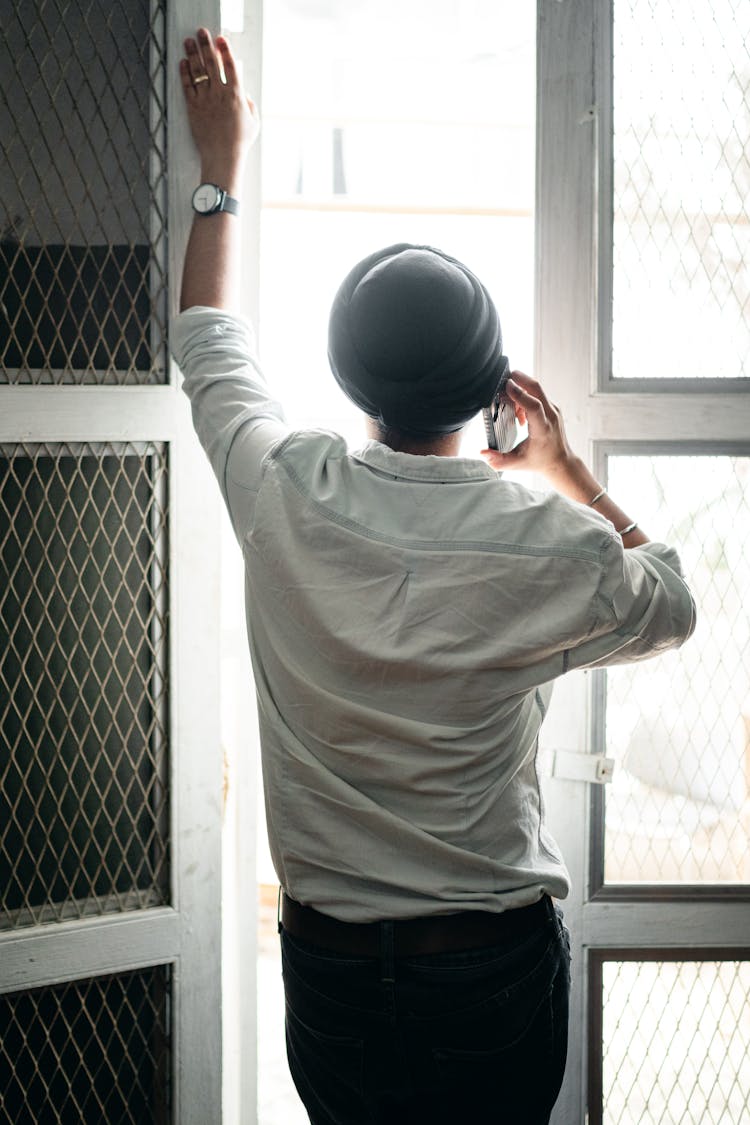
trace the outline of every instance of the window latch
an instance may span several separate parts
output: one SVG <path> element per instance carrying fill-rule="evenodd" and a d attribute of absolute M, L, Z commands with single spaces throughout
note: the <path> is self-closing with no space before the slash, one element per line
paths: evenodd
<path fill-rule="evenodd" d="M 608 756 L 565 750 L 548 750 L 540 753 L 541 762 L 546 767 L 544 772 L 549 776 L 565 780 L 579 781 L 591 784 L 607 784 L 612 780 L 616 761 Z"/>

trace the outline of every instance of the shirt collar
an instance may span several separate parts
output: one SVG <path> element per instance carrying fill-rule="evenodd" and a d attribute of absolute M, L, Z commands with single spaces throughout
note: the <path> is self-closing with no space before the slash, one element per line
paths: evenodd
<path fill-rule="evenodd" d="M 448 457 L 429 455 L 416 455 L 395 451 L 378 441 L 368 441 L 364 446 L 350 454 L 353 458 L 368 467 L 397 479 L 430 482 L 458 482 L 462 481 L 496 479 L 500 475 L 485 462 L 474 458 Z"/>

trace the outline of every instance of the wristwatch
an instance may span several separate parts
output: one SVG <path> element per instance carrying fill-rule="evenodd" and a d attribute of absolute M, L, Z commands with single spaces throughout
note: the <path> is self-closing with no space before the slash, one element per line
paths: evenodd
<path fill-rule="evenodd" d="M 210 183 L 202 183 L 195 190 L 192 197 L 192 206 L 197 213 L 203 215 L 209 215 L 224 211 L 237 215 L 239 211 L 239 202 L 216 184 Z"/>

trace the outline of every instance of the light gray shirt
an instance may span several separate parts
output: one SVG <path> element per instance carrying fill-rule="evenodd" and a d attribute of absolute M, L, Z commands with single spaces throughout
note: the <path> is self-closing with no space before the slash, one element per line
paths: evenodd
<path fill-rule="evenodd" d="M 219 310 L 194 308 L 173 323 L 172 345 L 192 407 L 195 428 L 218 479 L 245 561 L 248 634 L 255 676 L 270 849 L 279 880 L 291 897 L 345 921 L 361 921 L 477 910 L 497 911 L 568 893 L 569 878 L 558 848 L 545 826 L 536 765 L 537 738 L 555 678 L 570 669 L 638 661 L 682 643 L 694 628 L 694 606 L 674 550 L 655 542 L 626 552 L 612 525 L 589 508 L 506 481 L 480 459 L 406 455 L 373 441 L 352 453 L 338 434 L 316 430 L 290 432 L 258 366 L 250 325 Z"/>

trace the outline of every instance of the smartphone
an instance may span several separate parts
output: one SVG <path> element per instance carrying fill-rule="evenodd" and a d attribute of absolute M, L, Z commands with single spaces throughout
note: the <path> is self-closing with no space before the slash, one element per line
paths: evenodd
<path fill-rule="evenodd" d="M 488 448 L 504 453 L 510 451 L 516 443 L 518 435 L 514 404 L 505 393 L 505 387 L 510 376 L 510 369 L 507 357 L 503 356 L 500 361 L 505 365 L 497 392 L 491 405 L 483 410 L 483 419 L 487 438 Z"/>

